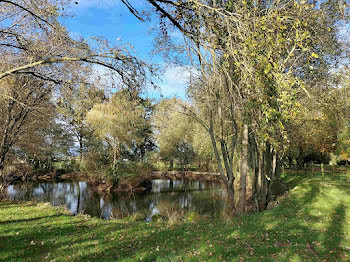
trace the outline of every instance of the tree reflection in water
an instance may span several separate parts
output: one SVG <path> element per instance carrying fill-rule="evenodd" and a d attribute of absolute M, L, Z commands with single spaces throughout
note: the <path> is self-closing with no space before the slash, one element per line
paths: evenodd
<path fill-rule="evenodd" d="M 220 215 L 225 207 L 225 193 L 221 185 L 213 182 L 206 182 L 182 180 L 153 180 L 151 193 L 145 194 L 134 194 L 126 196 L 115 194 L 104 195 L 93 193 L 86 182 L 82 181 L 81 182 L 33 183 L 18 184 L 9 186 L 7 194 L 9 199 L 14 200 L 32 200 L 46 202 L 50 202 L 53 206 L 61 205 L 65 205 L 72 214 L 82 213 L 106 219 L 112 218 L 123 218 L 139 212 L 146 214 L 148 221 L 152 216 L 160 213 L 159 206 L 171 204 L 176 206 L 176 208 L 184 210 L 193 211 L 202 215 L 207 215 L 213 217 Z"/>

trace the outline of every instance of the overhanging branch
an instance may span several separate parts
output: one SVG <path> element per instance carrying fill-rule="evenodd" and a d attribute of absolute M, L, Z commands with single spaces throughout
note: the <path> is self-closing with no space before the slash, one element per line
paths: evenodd
<path fill-rule="evenodd" d="M 35 14 L 35 13 L 23 6 L 17 3 L 13 2 L 9 0 L 0 0 L 0 4 L 1 2 L 10 4 L 15 6 L 27 12 L 34 17 L 42 21 L 43 22 L 48 24 L 51 25 L 48 21 Z"/>

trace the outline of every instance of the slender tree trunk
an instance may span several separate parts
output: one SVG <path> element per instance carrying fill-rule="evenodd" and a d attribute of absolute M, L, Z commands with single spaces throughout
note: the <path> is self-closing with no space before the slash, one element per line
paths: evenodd
<path fill-rule="evenodd" d="M 9 99 L 8 98 L 7 115 L 6 121 L 3 127 L 3 135 L 0 146 L 0 177 L 3 177 L 3 171 L 6 157 L 10 147 L 9 148 L 9 143 L 11 139 L 9 138 L 10 130 L 14 128 L 14 126 L 11 127 L 10 122 L 13 117 L 11 113 L 16 101 L 16 99 L 11 100 Z M 16 93 L 14 98 L 18 98 L 18 93 L 17 95 Z"/>
<path fill-rule="evenodd" d="M 117 148 L 115 146 L 113 154 L 113 168 L 116 168 L 117 152 Z"/>
<path fill-rule="evenodd" d="M 292 157 L 288 157 L 289 167 L 291 170 L 292 166 L 292 159 L 293 161 Z"/>
<path fill-rule="evenodd" d="M 263 194 L 262 204 L 266 209 L 268 202 L 268 195 L 271 181 L 272 175 L 272 161 L 273 163 L 272 150 L 270 145 L 267 141 L 264 156 L 264 175 Z"/>
<path fill-rule="evenodd" d="M 4 182 L 3 179 L 3 173 L 4 165 L 3 161 L 0 160 L 0 188 Z M 0 191 L 0 200 L 1 198 L 1 189 Z"/>
<path fill-rule="evenodd" d="M 249 141 L 249 146 L 248 144 L 249 154 L 248 163 L 250 163 L 249 168 L 250 166 L 251 172 L 251 179 L 252 177 L 251 186 L 252 191 L 251 194 L 251 200 L 255 207 L 255 210 L 258 211 L 259 209 L 259 187 L 258 183 L 259 177 L 259 153 L 254 134 L 250 134 L 248 135 Z"/>
<path fill-rule="evenodd" d="M 83 158 L 83 140 L 81 136 L 79 136 L 79 150 L 80 158 L 79 157 L 80 164 L 82 162 Z"/>
<path fill-rule="evenodd" d="M 277 151 L 273 150 L 272 161 L 272 178 L 273 178 L 276 171 L 277 157 L 276 152 Z"/>
<path fill-rule="evenodd" d="M 248 161 L 248 124 L 244 124 L 243 126 L 242 145 L 241 159 L 240 178 L 240 208 L 239 206 L 240 213 L 244 213 L 246 210 L 246 187 L 247 181 Z"/>
<path fill-rule="evenodd" d="M 8 186 L 8 182 L 4 175 L 4 163 L 6 156 L 7 153 L 1 150 L 0 153 L 0 201 L 5 195 L 6 187 Z"/>
<path fill-rule="evenodd" d="M 252 189 L 251 198 L 255 206 L 255 210 L 258 211 L 258 198 L 259 200 L 258 193 L 258 175 L 259 177 L 258 168 L 258 162 L 257 164 L 258 158 L 257 151 L 254 144 L 252 143 L 250 143 L 251 153 L 251 157 L 252 165 L 251 170 L 252 168 Z"/>
<path fill-rule="evenodd" d="M 265 195 L 264 197 L 264 192 L 263 188 L 264 184 L 264 161 L 263 152 L 260 148 L 259 150 L 259 154 L 258 169 L 258 174 L 257 189 L 258 193 L 259 211 L 264 209 L 264 206 L 263 199 L 266 199 Z"/>
<path fill-rule="evenodd" d="M 300 145 L 299 148 L 299 153 L 297 161 L 298 166 L 298 170 L 301 170 L 303 167 L 303 160 L 304 154 L 303 149 Z"/>
<path fill-rule="evenodd" d="M 4 168 L 4 163 L 6 155 L 5 154 L 1 152 L 0 157 L 0 171 L 2 171 Z M 1 173 L 0 174 L 1 176 Z"/>
<path fill-rule="evenodd" d="M 4 167 L 6 156 L 8 152 L 8 150 L 6 148 L 2 147 L 2 149 L 0 151 L 0 185 L 4 183 L 5 183 L 4 172 L 3 174 Z"/>
<path fill-rule="evenodd" d="M 226 172 L 227 179 L 228 181 L 227 186 L 230 191 L 232 191 L 231 194 L 234 194 L 233 187 L 234 178 L 233 173 L 232 166 L 230 162 L 228 152 L 226 149 L 226 143 L 223 138 L 222 140 L 221 138 L 221 151 L 224 163 L 224 165 Z"/>
<path fill-rule="evenodd" d="M 214 132 L 209 132 L 214 152 L 215 157 L 217 161 L 219 172 L 222 178 L 223 183 L 224 183 L 227 194 L 227 199 L 231 208 L 233 213 L 236 211 L 234 193 L 234 177 L 232 172 L 232 174 L 228 173 L 225 174 L 222 164 L 221 158 L 217 147 L 215 137 L 213 133 Z M 228 171 L 227 169 L 226 172 Z"/>
<path fill-rule="evenodd" d="M 273 166 L 272 171 L 270 179 L 268 188 L 267 201 L 269 202 L 276 199 L 276 198 L 281 192 L 280 176 L 281 172 L 281 161 L 277 151 L 275 150 L 273 150 L 273 154 L 272 159 L 273 159 L 272 164 L 273 162 L 272 168 Z"/>
<path fill-rule="evenodd" d="M 9 150 L 9 147 L 7 141 L 7 131 L 6 131 L 1 142 L 0 147 L 0 171 L 2 171 L 4 168 L 4 164 L 7 154 Z M 0 174 L 1 176 L 1 173 Z"/>
<path fill-rule="evenodd" d="M 78 214 L 80 209 L 80 185 L 78 181 L 77 183 L 77 192 L 78 190 L 77 194 L 78 192 L 77 205 L 77 209 L 76 214 Z"/>

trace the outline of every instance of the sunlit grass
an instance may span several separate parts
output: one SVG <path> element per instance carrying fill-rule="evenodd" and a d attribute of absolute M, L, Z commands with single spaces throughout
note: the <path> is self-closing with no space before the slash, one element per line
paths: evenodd
<path fill-rule="evenodd" d="M 198 223 L 178 224 L 134 222 L 129 219 L 110 221 L 106 221 L 81 215 L 73 217 L 62 209 L 39 203 L 20 203 L 0 202 L 0 260 L 7 261 L 170 261 L 336 261 L 350 261 L 350 176 L 343 174 L 327 174 L 324 178 L 320 175 L 290 174 L 286 178 L 291 185 L 297 185 L 275 209 L 252 215 L 239 217 L 230 221 L 212 220 L 205 220 Z"/>

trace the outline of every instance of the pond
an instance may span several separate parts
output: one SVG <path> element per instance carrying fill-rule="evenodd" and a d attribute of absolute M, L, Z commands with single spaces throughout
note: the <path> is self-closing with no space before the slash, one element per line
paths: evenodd
<path fill-rule="evenodd" d="M 192 211 L 202 215 L 213 217 L 219 216 L 224 211 L 225 205 L 225 192 L 221 184 L 210 182 L 204 182 L 185 180 L 152 180 L 152 189 L 149 193 L 143 194 L 132 194 L 127 196 L 118 194 L 98 194 L 92 191 L 88 184 L 84 181 L 78 182 L 40 182 L 10 185 L 7 190 L 7 195 L 10 200 L 32 200 L 46 202 L 50 202 L 53 206 L 64 205 L 73 214 L 81 213 L 105 219 L 118 218 L 123 218 L 138 213 L 143 213 L 147 221 L 151 220 L 152 216 L 166 212 L 170 209 Z"/>

